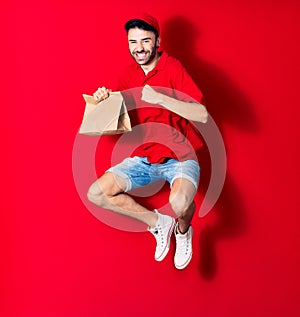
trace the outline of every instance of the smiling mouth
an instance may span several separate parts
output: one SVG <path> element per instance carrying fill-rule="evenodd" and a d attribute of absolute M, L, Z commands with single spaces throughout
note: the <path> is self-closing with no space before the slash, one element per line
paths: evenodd
<path fill-rule="evenodd" d="M 136 52 L 135 55 L 137 58 L 137 59 L 142 60 L 146 58 L 148 54 L 145 52 Z"/>

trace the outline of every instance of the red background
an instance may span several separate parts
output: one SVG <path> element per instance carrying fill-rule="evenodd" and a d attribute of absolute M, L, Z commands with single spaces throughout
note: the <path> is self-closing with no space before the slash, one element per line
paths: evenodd
<path fill-rule="evenodd" d="M 300 255 L 299 212 L 299 109 L 299 2 L 291 0 L 223 1 L 219 0 L 151 1 L 146 9 L 161 21 L 163 46 L 182 61 L 204 93 L 208 109 L 221 130 L 227 150 L 228 172 L 223 192 L 216 206 L 205 218 L 193 218 L 195 232 L 194 256 L 190 266 L 183 271 L 176 270 L 172 263 L 173 246 L 167 258 L 161 264 L 153 260 L 154 242 L 150 234 L 119 231 L 102 223 L 90 214 L 78 196 L 72 176 L 72 148 L 83 112 L 82 93 L 91 93 L 100 85 L 113 86 L 124 64 L 129 61 L 123 23 L 139 5 L 136 1 L 117 1 L 109 3 L 89 0 L 61 1 L 11 1 L 1 4 L 1 152 L 0 287 L 0 313 L 2 317 L 69 316 L 201 316 L 206 317 L 299 316 Z"/>

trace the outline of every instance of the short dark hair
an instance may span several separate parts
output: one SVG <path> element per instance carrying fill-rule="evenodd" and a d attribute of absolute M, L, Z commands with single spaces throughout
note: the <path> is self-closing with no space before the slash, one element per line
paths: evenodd
<path fill-rule="evenodd" d="M 155 28 L 144 21 L 142 20 L 136 19 L 131 20 L 127 21 L 124 27 L 127 33 L 128 33 L 130 29 L 137 28 L 147 31 L 150 31 L 154 33 L 156 39 L 157 38 L 159 37 L 158 31 Z"/>

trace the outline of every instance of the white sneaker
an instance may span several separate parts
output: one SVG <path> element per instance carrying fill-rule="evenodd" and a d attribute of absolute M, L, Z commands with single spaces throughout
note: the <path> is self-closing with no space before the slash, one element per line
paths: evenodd
<path fill-rule="evenodd" d="M 158 220 L 156 226 L 153 228 L 148 227 L 148 231 L 152 233 L 154 236 L 157 242 L 155 254 L 155 260 L 157 261 L 161 261 L 164 259 L 168 252 L 170 247 L 170 238 L 173 232 L 175 225 L 175 220 L 173 217 L 166 215 L 160 214 L 157 210 L 153 210 L 158 214 Z"/>
<path fill-rule="evenodd" d="M 191 226 L 189 227 L 188 231 L 184 234 L 177 233 L 178 222 L 177 224 L 174 231 L 175 232 L 176 242 L 176 250 L 174 258 L 174 263 L 176 268 L 179 269 L 183 269 L 188 265 L 192 258 L 192 240 L 193 230 Z"/>

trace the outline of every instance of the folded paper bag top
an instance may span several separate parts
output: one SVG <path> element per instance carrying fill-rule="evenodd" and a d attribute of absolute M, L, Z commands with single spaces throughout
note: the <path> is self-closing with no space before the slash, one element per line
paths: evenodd
<path fill-rule="evenodd" d="M 100 102 L 95 101 L 93 96 L 82 94 L 86 104 L 82 122 L 79 130 L 79 134 L 83 134 L 95 136 L 103 135 L 107 135 L 118 134 L 128 132 L 132 130 L 131 125 L 130 119 L 127 111 L 126 106 L 121 93 L 119 92 L 112 92 L 107 99 Z"/>

